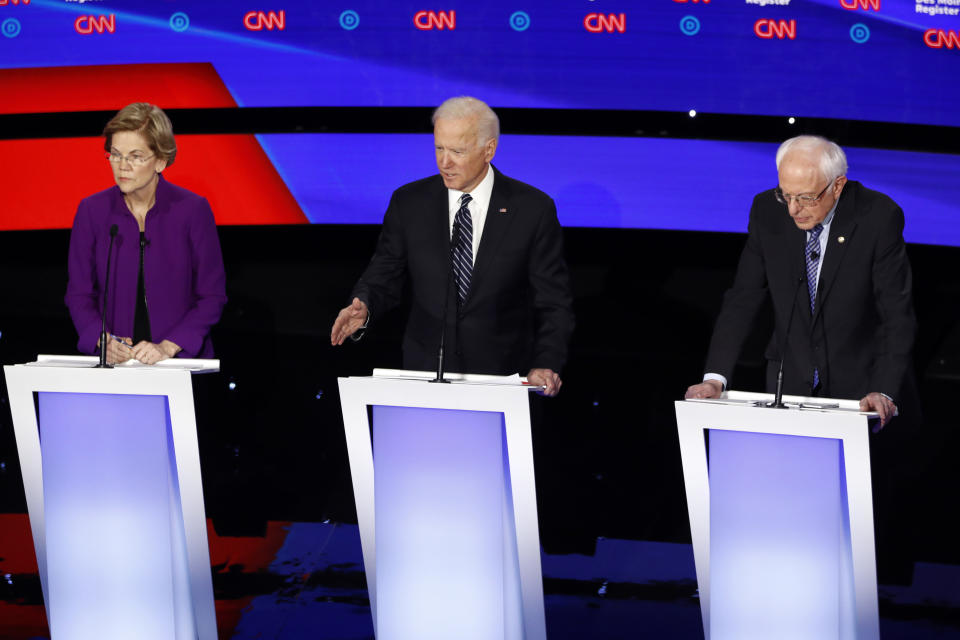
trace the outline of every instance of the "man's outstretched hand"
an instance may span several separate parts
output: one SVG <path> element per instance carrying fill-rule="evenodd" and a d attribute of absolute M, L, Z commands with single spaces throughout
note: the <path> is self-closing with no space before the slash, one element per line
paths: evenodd
<path fill-rule="evenodd" d="M 331 333 L 331 345 L 342 345 L 345 340 L 352 335 L 366 323 L 369 315 L 368 309 L 366 304 L 358 298 L 354 298 L 351 304 L 340 311 L 334 323 Z"/>

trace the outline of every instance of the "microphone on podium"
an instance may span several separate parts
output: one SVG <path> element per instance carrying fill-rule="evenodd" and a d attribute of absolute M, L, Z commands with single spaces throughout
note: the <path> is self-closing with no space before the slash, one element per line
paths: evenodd
<path fill-rule="evenodd" d="M 783 394 L 783 371 L 786 352 L 786 347 L 789 337 L 789 333 L 792 326 L 793 317 L 796 310 L 796 302 L 800 285 L 806 281 L 806 275 L 801 273 L 794 291 L 793 299 L 784 338 L 781 344 L 781 356 L 777 379 L 774 401 L 765 405 L 770 408 L 786 408 L 782 400 Z"/>
<path fill-rule="evenodd" d="M 444 378 L 445 356 L 445 335 L 450 293 L 451 285 L 454 281 L 453 271 L 453 252 L 459 240 L 461 231 L 461 225 L 455 218 L 450 247 L 450 266 L 448 270 L 441 321 L 441 331 L 438 352 L 438 364 L 436 377 L 429 381 L 433 383 L 450 383 Z M 455 289 L 454 295 L 458 295 Z"/>
<path fill-rule="evenodd" d="M 112 224 L 109 230 L 110 241 L 109 242 L 103 296 L 101 319 L 100 346 L 100 360 L 95 368 L 113 368 L 106 362 L 107 342 L 107 333 L 105 327 L 105 318 L 107 298 L 109 290 L 109 284 L 112 250 L 113 243 L 118 232 L 118 225 Z"/>

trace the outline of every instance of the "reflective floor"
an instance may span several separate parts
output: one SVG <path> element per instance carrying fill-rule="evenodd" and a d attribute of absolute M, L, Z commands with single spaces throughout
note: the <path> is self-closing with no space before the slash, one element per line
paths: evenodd
<path fill-rule="evenodd" d="M 209 522 L 209 530 L 219 633 L 221 640 L 311 639 L 358 640 L 374 638 L 362 564 L 358 531 L 356 525 L 270 521 L 260 536 L 220 536 Z M 542 554 L 548 635 L 552 639 L 703 638 L 691 548 L 688 544 L 600 539 L 593 554 Z M 960 638 L 960 566 L 917 563 L 911 586 L 881 586 L 881 630 L 883 639 Z M 23 514 L 0 515 L 0 572 L 0 638 L 7 640 L 49 639 L 27 519 Z"/>

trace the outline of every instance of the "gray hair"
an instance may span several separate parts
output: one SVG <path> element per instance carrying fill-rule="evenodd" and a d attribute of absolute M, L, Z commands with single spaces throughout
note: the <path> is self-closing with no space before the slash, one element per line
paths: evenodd
<path fill-rule="evenodd" d="M 487 104 L 480 100 L 469 96 L 460 96 L 447 99 L 434 111 L 431 122 L 435 125 L 439 119 L 450 119 L 477 118 L 477 126 L 478 144 L 483 144 L 492 139 L 497 140 L 499 136 L 499 120 L 496 114 Z"/>
<path fill-rule="evenodd" d="M 801 135 L 787 140 L 780 145 L 776 154 L 776 165 L 778 172 L 783 159 L 790 151 L 798 151 L 804 153 L 815 153 L 819 154 L 820 171 L 825 179 L 830 180 L 846 175 L 848 168 L 846 156 L 841 147 L 835 143 L 823 137 L 811 135 Z"/>

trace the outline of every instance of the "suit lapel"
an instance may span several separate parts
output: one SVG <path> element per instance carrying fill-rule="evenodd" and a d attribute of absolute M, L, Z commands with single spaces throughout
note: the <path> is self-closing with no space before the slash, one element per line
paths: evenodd
<path fill-rule="evenodd" d="M 509 188 L 502 174 L 491 166 L 494 173 L 494 183 L 478 250 L 474 262 L 474 268 L 471 283 L 471 292 L 469 298 L 473 298 L 473 293 L 481 283 L 485 273 L 494 259 L 503 240 L 506 236 L 512 222 L 518 212 L 512 210 L 510 205 Z"/>
<path fill-rule="evenodd" d="M 836 209 L 830 232 L 818 283 L 814 313 L 814 320 L 818 317 L 823 307 L 825 300 L 838 273 L 842 262 L 845 256 L 856 228 L 856 222 L 850 214 L 854 209 L 852 193 L 849 198 L 844 199 L 841 195 L 841 200 Z"/>
<path fill-rule="evenodd" d="M 444 256 L 445 263 L 449 263 L 451 252 L 451 234 L 449 207 L 449 198 L 447 189 L 438 174 L 435 188 L 430 197 L 430 203 L 427 209 L 425 224 L 423 228 L 428 235 L 428 241 L 432 251 L 439 255 Z"/>
<path fill-rule="evenodd" d="M 784 208 L 778 208 L 777 213 L 781 218 L 781 227 L 778 242 L 770 256 L 770 260 L 776 260 L 779 266 L 777 279 L 771 278 L 770 286 L 775 297 L 777 291 L 782 291 L 783 297 L 777 306 L 784 315 L 780 321 L 777 339 L 782 341 L 777 348 L 782 358 L 786 358 L 790 366 L 799 371 L 808 372 L 811 379 L 814 367 L 811 358 L 809 342 L 812 321 L 808 288 L 805 277 L 806 271 L 805 257 L 806 233 L 797 227 Z M 779 331 L 789 331 L 789 335 L 783 336 Z M 813 381 L 803 378 L 808 384 Z M 792 319 L 785 314 L 793 314 Z M 784 297 L 789 293 L 792 297 Z M 780 344 L 787 350 L 782 350 Z"/>
<path fill-rule="evenodd" d="M 788 230 L 784 234 L 785 240 L 784 255 L 789 256 L 787 272 L 789 276 L 789 285 L 783 289 L 792 290 L 795 298 L 788 300 L 786 309 L 794 308 L 796 316 L 795 320 L 806 334 L 809 330 L 811 320 L 809 294 L 806 282 L 800 284 L 801 278 L 805 278 L 806 268 L 805 254 L 806 232 L 796 227 L 791 218 L 786 216 Z"/>

